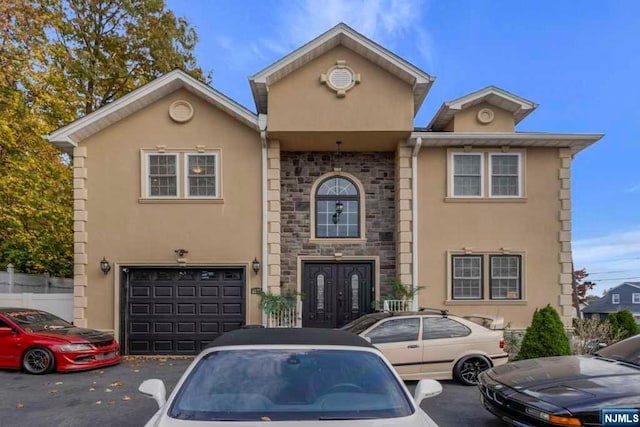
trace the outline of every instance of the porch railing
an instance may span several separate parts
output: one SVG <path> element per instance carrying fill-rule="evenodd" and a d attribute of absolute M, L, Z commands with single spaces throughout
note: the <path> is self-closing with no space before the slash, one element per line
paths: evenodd
<path fill-rule="evenodd" d="M 271 313 L 266 316 L 266 327 L 271 328 L 298 328 L 302 326 L 302 301 L 297 301 L 295 306 L 276 313 Z"/>
<path fill-rule="evenodd" d="M 390 312 L 396 312 L 413 311 L 413 300 L 383 300 L 383 311 Z"/>

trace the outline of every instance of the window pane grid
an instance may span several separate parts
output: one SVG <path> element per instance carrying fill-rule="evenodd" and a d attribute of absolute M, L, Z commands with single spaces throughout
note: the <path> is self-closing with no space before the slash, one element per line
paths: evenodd
<path fill-rule="evenodd" d="M 320 185 L 316 191 L 315 217 L 316 221 L 316 237 L 323 238 L 356 238 L 360 236 L 360 206 L 359 193 L 355 184 L 348 179 L 343 177 L 332 177 L 327 179 Z M 343 206 L 341 214 L 337 214 L 336 206 L 339 201 Z"/>
<path fill-rule="evenodd" d="M 482 166 L 481 168 L 482 157 L 479 155 L 453 155 L 453 196 L 481 196 Z"/>
<path fill-rule="evenodd" d="M 516 155 L 491 155 L 491 192 L 492 196 L 519 196 L 519 157 Z"/>
<path fill-rule="evenodd" d="M 149 155 L 148 159 L 149 175 L 149 190 L 150 196 L 177 196 L 177 168 L 176 161 L 177 157 L 174 155 Z"/>
<path fill-rule="evenodd" d="M 216 160 L 215 155 L 208 154 L 206 155 L 188 155 L 188 195 L 191 197 L 216 197 Z"/>
<path fill-rule="evenodd" d="M 482 257 L 478 256 L 455 256 L 453 259 L 453 293 L 452 297 L 455 299 L 482 299 Z"/>
<path fill-rule="evenodd" d="M 491 276 L 490 281 L 491 299 L 520 299 L 520 256 L 491 256 Z"/>

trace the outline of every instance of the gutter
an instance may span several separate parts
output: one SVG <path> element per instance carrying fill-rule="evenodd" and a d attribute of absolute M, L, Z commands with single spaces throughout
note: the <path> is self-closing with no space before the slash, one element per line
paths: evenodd
<path fill-rule="evenodd" d="M 412 291 L 414 294 L 412 310 L 417 311 L 418 309 L 418 202 L 418 191 L 417 168 L 417 156 L 420 150 L 422 143 L 422 137 L 417 137 L 412 152 L 412 271 Z"/>
<path fill-rule="evenodd" d="M 260 129 L 260 133 L 262 157 L 262 224 L 262 249 L 261 262 L 263 267 L 261 271 L 261 279 L 262 291 L 266 293 L 268 289 L 267 284 L 267 277 L 268 267 L 267 258 L 268 254 L 267 247 L 267 168 L 267 152 L 268 146 L 266 126 L 267 128 L 267 115 L 263 114 L 258 114 L 258 124 Z M 266 315 L 264 311 L 262 311 L 262 322 L 263 326 L 266 326 Z"/>

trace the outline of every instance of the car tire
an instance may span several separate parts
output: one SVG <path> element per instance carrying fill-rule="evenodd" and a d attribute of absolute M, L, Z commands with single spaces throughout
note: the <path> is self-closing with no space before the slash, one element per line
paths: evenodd
<path fill-rule="evenodd" d="M 25 352 L 22 359 L 22 367 L 28 373 L 37 375 L 50 373 L 55 369 L 55 359 L 53 353 L 48 349 L 44 347 L 32 347 Z"/>
<path fill-rule="evenodd" d="M 491 362 L 486 357 L 478 355 L 474 355 L 465 357 L 458 361 L 454 367 L 453 372 L 453 377 L 458 381 L 464 385 L 471 386 L 477 385 L 478 381 L 478 375 L 482 372 L 490 368 L 491 368 Z"/>

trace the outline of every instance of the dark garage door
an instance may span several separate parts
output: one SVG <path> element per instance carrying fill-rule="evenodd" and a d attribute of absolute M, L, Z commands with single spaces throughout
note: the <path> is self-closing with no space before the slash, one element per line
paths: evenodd
<path fill-rule="evenodd" d="M 243 268 L 124 268 L 123 272 L 122 331 L 121 341 L 125 354 L 137 355 L 158 354 L 196 354 L 212 340 L 222 333 L 239 328 L 245 323 L 245 274 Z"/>

